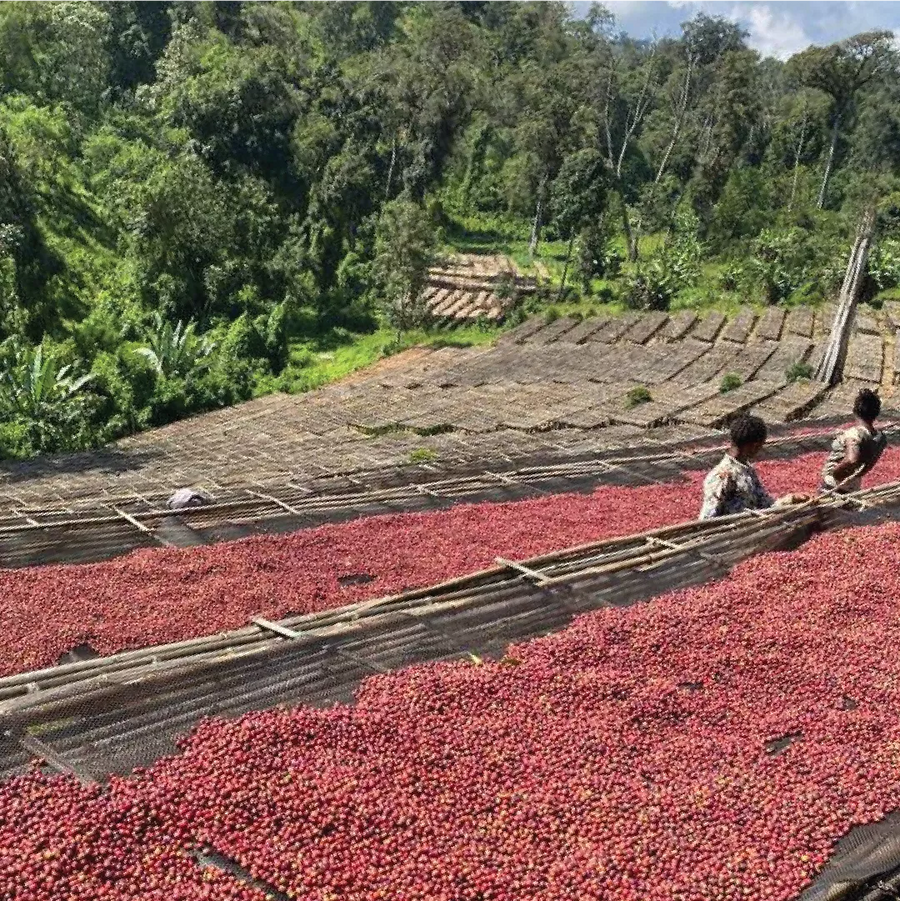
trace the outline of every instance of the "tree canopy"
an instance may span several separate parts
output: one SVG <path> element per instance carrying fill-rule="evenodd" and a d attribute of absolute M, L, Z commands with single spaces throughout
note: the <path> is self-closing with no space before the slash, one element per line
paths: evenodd
<path fill-rule="evenodd" d="M 810 47 L 786 62 L 761 58 L 736 24 L 701 12 L 685 21 L 680 36 L 645 42 L 621 33 L 610 10 L 596 4 L 580 19 L 564 3 L 12 2 L 0 4 L 0 361 L 8 375 L 0 387 L 0 457 L 82 446 L 278 386 L 296 344 L 328 330 L 371 330 L 385 317 L 401 327 L 409 324 L 439 232 L 447 243 L 475 228 L 519 236 L 533 256 L 548 242 L 561 242 L 564 286 L 574 257 L 584 292 L 605 278 L 627 303 L 662 305 L 695 283 L 702 260 L 721 266 L 724 282 L 763 300 L 824 296 L 834 287 L 867 190 L 893 211 L 900 154 L 900 79 L 892 33 L 865 32 L 827 47 Z M 897 287 L 896 240 L 875 251 L 882 291 Z M 58 410 L 70 393 L 83 401 L 68 405 L 79 424 L 60 427 Z M 886 213 L 879 221 L 890 232 L 897 218 Z"/>

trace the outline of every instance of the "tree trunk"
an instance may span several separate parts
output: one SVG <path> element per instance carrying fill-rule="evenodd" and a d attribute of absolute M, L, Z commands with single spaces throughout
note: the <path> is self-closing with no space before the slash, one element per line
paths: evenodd
<path fill-rule="evenodd" d="M 533 258 L 539 242 L 542 223 L 543 199 L 544 186 L 546 179 L 542 178 L 541 182 L 538 189 L 538 195 L 529 244 L 529 257 Z"/>
<path fill-rule="evenodd" d="M 655 183 L 659 183 L 663 176 L 667 167 L 671 153 L 676 145 L 682 125 L 683 117 L 680 117 L 677 121 L 671 138 L 655 178 Z"/>
<path fill-rule="evenodd" d="M 817 208 L 822 209 L 824 205 L 827 187 L 832 169 L 835 152 L 839 133 L 840 121 L 840 114 L 836 114 L 834 125 L 832 131 L 832 135 L 824 173 L 817 201 Z"/>
<path fill-rule="evenodd" d="M 557 299 L 560 300 L 563 296 L 565 289 L 570 262 L 575 238 L 575 232 L 573 230 L 568 243 L 563 275 L 561 284 Z"/>
<path fill-rule="evenodd" d="M 795 199 L 799 173 L 799 163 L 805 143 L 805 138 L 807 122 L 807 114 L 804 109 L 804 116 L 802 124 L 801 133 L 795 153 L 795 159 L 791 193 L 787 209 L 791 212 Z"/>
<path fill-rule="evenodd" d="M 396 161 L 397 149 L 397 142 L 395 137 L 392 143 L 392 149 L 386 185 L 385 198 L 389 200 L 392 184 L 392 179 Z"/>
<path fill-rule="evenodd" d="M 688 103 L 693 67 L 693 58 L 689 63 L 680 100 L 673 133 L 655 178 L 655 183 L 659 184 L 665 172 L 672 152 L 677 143 L 683 124 Z"/>
<path fill-rule="evenodd" d="M 623 230 L 626 238 L 627 257 L 630 262 L 636 262 L 638 258 L 638 248 L 637 241 L 633 232 L 627 208 L 627 204 L 623 193 L 620 188 L 619 195 L 621 201 Z"/>

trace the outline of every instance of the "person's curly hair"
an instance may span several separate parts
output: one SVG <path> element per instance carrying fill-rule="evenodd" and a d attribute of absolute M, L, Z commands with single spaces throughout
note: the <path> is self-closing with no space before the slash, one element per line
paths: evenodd
<path fill-rule="evenodd" d="M 881 411 L 881 400 L 878 394 L 874 391 L 865 387 L 859 391 L 854 402 L 853 411 L 856 416 L 867 422 L 871 422 L 878 417 Z"/>
<path fill-rule="evenodd" d="M 765 441 L 768 435 L 766 424 L 761 418 L 751 415 L 742 415 L 732 421 L 729 431 L 733 445 L 738 448 L 746 447 Z"/>

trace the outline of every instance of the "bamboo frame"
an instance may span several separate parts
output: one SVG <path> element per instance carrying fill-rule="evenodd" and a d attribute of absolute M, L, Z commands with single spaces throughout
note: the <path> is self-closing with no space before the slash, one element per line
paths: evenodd
<path fill-rule="evenodd" d="M 349 657 L 334 641 L 359 641 L 388 627 L 396 616 L 414 619 L 454 645 L 443 630 L 430 626 L 433 616 L 454 616 L 515 595 L 523 576 L 535 582 L 535 590 L 587 589 L 600 584 L 614 585 L 623 574 L 653 571 L 663 565 L 674 574 L 692 558 L 721 572 L 754 552 L 802 537 L 814 526 L 834 527 L 842 523 L 834 513 L 846 513 L 846 500 L 861 497 L 869 507 L 900 506 L 900 482 L 849 495 L 819 498 L 795 507 L 774 508 L 759 515 L 738 514 L 708 521 L 683 523 L 650 530 L 639 534 L 593 542 L 519 562 L 502 560 L 499 565 L 424 588 L 358 603 L 336 610 L 287 618 L 278 624 L 256 617 L 252 625 L 233 631 L 44 669 L 0 679 L 0 718 L 10 723 L 45 719 L 149 683 L 163 684 L 202 672 L 213 672 L 224 663 L 266 657 L 288 646 L 327 649 L 338 656 Z M 377 672 L 385 671 L 371 660 L 349 656 L 355 664 Z"/>

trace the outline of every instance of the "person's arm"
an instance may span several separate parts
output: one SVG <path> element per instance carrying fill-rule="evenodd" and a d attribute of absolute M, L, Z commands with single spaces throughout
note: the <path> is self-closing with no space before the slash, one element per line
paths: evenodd
<path fill-rule="evenodd" d="M 704 496 L 700 516 L 701 520 L 710 519 L 724 514 L 727 503 L 734 494 L 734 485 L 732 477 L 728 473 L 718 472 L 715 478 L 708 478 L 704 483 Z"/>
<path fill-rule="evenodd" d="M 845 443 L 845 452 L 844 459 L 833 469 L 832 476 L 836 484 L 840 485 L 845 480 L 853 475 L 860 468 L 860 445 L 858 439 L 848 437 Z"/>

